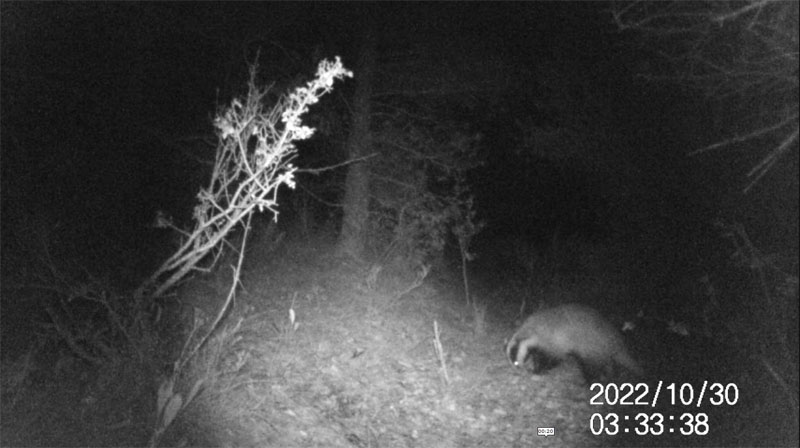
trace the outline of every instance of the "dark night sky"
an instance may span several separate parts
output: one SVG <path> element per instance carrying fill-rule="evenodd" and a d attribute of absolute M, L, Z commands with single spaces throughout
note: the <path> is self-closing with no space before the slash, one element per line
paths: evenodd
<path fill-rule="evenodd" d="M 521 203 L 554 209 L 566 197 L 578 197 L 597 186 L 580 184 L 585 172 L 560 174 L 570 191 L 553 186 L 544 167 L 520 169 L 511 154 L 514 129 L 510 124 L 537 105 L 549 79 L 556 83 L 567 79 L 589 87 L 587 115 L 603 122 L 591 123 L 613 137 L 600 157 L 611 165 L 620 156 L 639 170 L 633 178 L 650 184 L 626 186 L 631 191 L 649 191 L 640 198 L 656 214 L 709 222 L 718 214 L 744 221 L 770 244 L 796 244 L 797 218 L 796 151 L 745 199 L 740 196 L 745 172 L 757 157 L 745 149 L 687 160 L 684 153 L 725 136 L 713 126 L 712 110 L 699 95 L 673 86 L 649 84 L 633 77 L 635 69 L 649 63 L 650 53 L 631 36 L 617 33 L 602 3 L 383 4 L 371 10 L 364 4 L 330 3 L 6 3 L 2 5 L 2 166 L 3 212 L 15 207 L 46 216 L 48 221 L 69 221 L 91 233 L 135 236 L 158 208 L 187 207 L 197 182 L 173 147 L 213 133 L 210 123 L 216 106 L 241 92 L 249 63 L 259 49 L 263 79 L 288 85 L 312 73 L 318 58 L 339 55 L 351 69 L 357 56 L 361 14 L 376 13 L 381 17 L 379 48 L 380 68 L 377 95 L 401 86 L 470 99 L 473 108 L 461 114 L 472 128 L 483 133 L 489 164 L 472 178 L 481 181 L 475 192 L 483 202 L 483 213 L 508 227 L 531 220 L 523 214 L 534 212 Z M 354 81 L 338 85 L 328 104 L 342 104 L 352 95 Z M 628 182 L 620 179 L 591 179 L 595 182 Z M 544 190 L 531 200 L 531 188 Z M 498 197 L 514 207 L 498 206 Z"/>

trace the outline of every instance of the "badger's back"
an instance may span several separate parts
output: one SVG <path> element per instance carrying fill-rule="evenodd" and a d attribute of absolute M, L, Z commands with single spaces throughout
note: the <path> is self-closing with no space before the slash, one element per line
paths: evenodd
<path fill-rule="evenodd" d="M 643 374 L 641 368 L 630 356 L 620 332 L 596 310 L 587 306 L 578 304 L 566 304 L 534 312 L 524 323 L 511 338 L 507 347 L 507 353 L 511 361 L 517 366 L 521 366 L 529 356 L 540 355 L 545 359 L 563 360 L 570 357 L 577 358 L 586 376 L 588 372 L 602 370 L 607 373 L 614 362 L 639 375 Z M 534 371 L 537 367 L 540 360 L 534 360 Z"/>

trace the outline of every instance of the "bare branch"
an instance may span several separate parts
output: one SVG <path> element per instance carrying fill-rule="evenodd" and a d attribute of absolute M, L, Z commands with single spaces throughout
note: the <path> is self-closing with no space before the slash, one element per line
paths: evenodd
<path fill-rule="evenodd" d="M 748 177 L 752 177 L 756 175 L 755 177 L 744 190 L 745 193 L 749 191 L 772 167 L 778 159 L 788 151 L 798 140 L 798 129 L 796 128 L 792 134 L 785 138 L 779 146 L 775 148 L 760 162 L 748 173 Z"/>
<path fill-rule="evenodd" d="M 726 14 L 721 14 L 716 16 L 711 19 L 716 22 L 721 23 L 728 20 L 734 19 L 741 15 L 746 13 L 754 9 L 760 9 L 775 0 L 759 0 L 761 1 L 756 1 L 742 7 L 736 10 L 734 10 Z"/>
<path fill-rule="evenodd" d="M 794 114 L 774 125 L 759 129 L 744 135 L 736 136 L 730 138 L 699 149 L 693 150 L 686 155 L 693 156 L 712 150 L 737 143 L 739 143 L 759 137 L 773 132 L 791 123 L 796 123 L 798 119 L 798 115 Z M 796 127 L 794 133 L 796 138 L 797 131 Z"/>
<path fill-rule="evenodd" d="M 765 0 L 751 0 L 743 2 L 723 1 L 676 1 L 658 2 L 636 1 L 615 3 L 612 8 L 613 18 L 620 30 L 635 30 L 658 41 L 658 54 L 672 66 L 673 73 L 645 74 L 648 79 L 659 79 L 682 83 L 702 89 L 708 96 L 720 101 L 735 100 L 741 104 L 774 105 L 771 109 L 758 109 L 751 112 L 760 114 L 759 122 L 769 124 L 742 135 L 737 135 L 689 153 L 695 155 L 722 147 L 772 135 L 782 142 L 748 172 L 748 177 L 754 178 L 744 191 L 748 190 L 774 165 L 778 158 L 797 146 L 798 115 L 797 110 L 798 82 L 798 19 L 800 4 L 795 1 Z"/>
<path fill-rule="evenodd" d="M 251 66 L 247 97 L 233 99 L 229 107 L 219 112 L 214 122 L 218 138 L 216 158 L 209 184 L 197 194 L 198 202 L 193 211 L 194 229 L 183 233 L 186 237 L 181 247 L 158 268 L 135 292 L 136 297 L 147 295 L 159 297 L 192 271 L 199 269 L 199 264 L 209 252 L 217 248 L 232 229 L 243 222 L 256 208 L 260 211 L 267 209 L 277 217 L 277 191 L 282 184 L 294 188 L 294 174 L 297 170 L 292 164 L 296 154 L 295 141 L 309 138 L 314 130 L 302 124 L 301 118 L 320 97 L 331 90 L 334 80 L 353 75 L 337 59 L 333 62 L 324 60 L 320 63 L 314 79 L 284 96 L 270 109 L 263 103 L 269 89 L 256 86 L 256 65 Z"/>
<path fill-rule="evenodd" d="M 373 153 L 362 157 L 351 159 L 341 163 L 325 167 L 313 169 L 310 168 L 300 169 L 299 168 L 294 171 L 297 173 L 308 173 L 312 174 L 317 175 L 323 172 L 331 170 L 354 163 L 362 162 L 371 158 L 380 155 L 376 153 Z"/>

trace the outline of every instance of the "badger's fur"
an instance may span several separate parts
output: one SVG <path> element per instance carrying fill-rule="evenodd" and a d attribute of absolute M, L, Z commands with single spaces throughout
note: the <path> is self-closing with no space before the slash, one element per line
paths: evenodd
<path fill-rule="evenodd" d="M 529 316 L 507 343 L 506 354 L 514 366 L 522 367 L 530 360 L 533 364 L 531 368 L 534 373 L 540 373 L 569 358 L 577 360 L 585 379 L 590 382 L 602 377 L 608 380 L 616 363 L 637 376 L 641 376 L 643 371 L 636 361 L 631 357 L 619 332 L 598 312 L 592 308 L 578 304 L 566 304 L 538 311 Z"/>

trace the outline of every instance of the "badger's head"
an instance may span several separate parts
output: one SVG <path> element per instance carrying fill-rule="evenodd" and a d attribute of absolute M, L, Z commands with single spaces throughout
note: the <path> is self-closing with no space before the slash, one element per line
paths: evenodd
<path fill-rule="evenodd" d="M 529 354 L 531 349 L 535 346 L 535 341 L 530 338 L 522 339 L 516 335 L 508 341 L 506 349 L 507 356 L 512 365 L 516 367 L 523 367 Z"/>
<path fill-rule="evenodd" d="M 537 371 L 539 363 L 544 362 L 545 365 L 549 365 L 549 358 L 545 357 L 546 353 L 539 349 L 539 338 L 534 335 L 529 335 L 526 337 L 521 337 L 518 333 L 508 341 L 506 348 L 506 353 L 509 360 L 515 367 L 526 368 L 532 371 Z"/>

